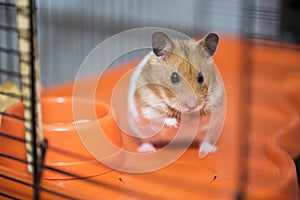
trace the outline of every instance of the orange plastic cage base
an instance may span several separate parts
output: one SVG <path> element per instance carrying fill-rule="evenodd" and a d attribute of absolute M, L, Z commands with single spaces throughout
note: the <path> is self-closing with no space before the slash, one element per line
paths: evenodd
<path fill-rule="evenodd" d="M 62 140 L 58 143 L 53 143 L 54 139 L 48 138 L 50 145 L 68 147 L 78 143 L 79 153 L 89 158 L 81 163 L 74 168 L 60 168 L 81 175 L 81 178 L 64 177 L 61 175 L 45 171 L 41 181 L 42 190 L 40 192 L 41 199 L 57 199 L 65 197 L 46 191 L 51 190 L 72 197 L 84 199 L 234 199 L 238 190 L 239 170 L 239 143 L 240 106 L 240 78 L 242 67 L 242 39 L 227 37 L 221 39 L 215 59 L 225 84 L 227 101 L 227 114 L 223 132 L 217 144 L 218 151 L 209 155 L 203 159 L 198 159 L 198 148 L 192 146 L 177 160 L 169 166 L 154 172 L 139 174 L 126 173 L 104 167 L 99 161 L 94 161 L 80 145 L 78 140 Z M 293 160 L 300 152 L 299 138 L 300 128 L 299 110 L 300 106 L 300 52 L 278 47 L 254 45 L 253 50 L 253 68 L 251 118 L 251 131 L 249 139 L 249 156 L 247 169 L 249 177 L 246 192 L 248 199 L 299 199 L 299 192 L 296 171 Z M 33 188 L 2 177 L 14 178 L 31 184 L 32 178 L 21 165 L 1 157 L 0 192 L 24 199 L 31 199 Z M 134 61 L 123 66 L 109 70 L 102 76 L 97 88 L 95 99 L 103 102 L 103 107 L 110 105 L 112 92 L 116 83 L 123 74 L 137 65 L 138 61 Z M 136 149 L 139 144 L 137 140 L 129 136 L 122 135 L 122 142 L 118 136 L 121 132 L 116 125 L 111 114 L 108 114 L 104 121 L 99 122 L 109 133 L 108 137 L 120 148 Z M 58 97 L 72 97 L 73 82 L 63 84 L 43 90 L 43 98 Z M 0 150 L 4 153 L 13 149 L 21 158 L 26 159 L 25 148 L 16 141 L 6 147 L 8 141 L 0 137 Z M 98 77 L 94 76 L 82 81 L 81 85 L 86 85 L 86 91 L 90 81 Z M 47 163 L 60 156 L 50 151 Z M 24 127 L 14 127 L 11 131 L 17 132 Z M 0 129 L 6 126 L 4 117 Z"/>

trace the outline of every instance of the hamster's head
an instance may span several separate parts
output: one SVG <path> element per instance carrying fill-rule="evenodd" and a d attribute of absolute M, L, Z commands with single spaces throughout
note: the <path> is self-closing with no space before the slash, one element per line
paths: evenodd
<path fill-rule="evenodd" d="M 210 112 L 210 106 L 213 99 L 211 92 L 214 88 L 216 83 L 215 66 L 212 57 L 216 50 L 219 39 L 218 35 L 214 33 L 209 33 L 199 41 L 196 41 L 192 39 L 184 40 L 171 39 L 164 32 L 154 32 L 152 35 L 152 45 L 153 55 L 149 61 L 150 67 L 148 69 L 149 80 L 159 84 L 156 85 L 157 92 L 162 99 L 167 105 L 171 109 L 182 112 L 189 112 L 200 111 L 201 114 L 205 114 Z"/>

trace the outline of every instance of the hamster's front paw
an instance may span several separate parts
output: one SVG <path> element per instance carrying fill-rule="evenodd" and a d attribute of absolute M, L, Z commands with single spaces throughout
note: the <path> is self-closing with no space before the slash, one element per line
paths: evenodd
<path fill-rule="evenodd" d="M 156 150 L 156 148 L 150 143 L 144 142 L 146 143 L 142 143 L 142 145 L 138 147 L 138 152 L 143 153 L 155 152 Z"/>
<path fill-rule="evenodd" d="M 165 125 L 175 128 L 179 127 L 178 126 L 178 122 L 176 118 L 165 118 L 164 121 Z"/>
<path fill-rule="evenodd" d="M 200 149 L 199 150 L 200 155 L 204 153 L 212 153 L 217 151 L 217 147 L 213 145 L 212 145 L 208 142 L 203 142 L 201 145 Z"/>

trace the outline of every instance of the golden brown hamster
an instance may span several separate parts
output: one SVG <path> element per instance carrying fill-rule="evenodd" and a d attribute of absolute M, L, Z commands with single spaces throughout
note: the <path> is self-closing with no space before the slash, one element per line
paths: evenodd
<path fill-rule="evenodd" d="M 167 126 L 176 128 L 179 124 L 182 113 L 198 113 L 201 115 L 208 115 L 215 111 L 218 111 L 224 103 L 224 88 L 221 79 L 217 74 L 215 65 L 212 58 L 215 53 L 219 40 L 218 34 L 210 33 L 199 41 L 191 39 L 172 39 L 166 34 L 162 32 L 154 32 L 151 39 L 152 45 L 152 50 L 140 63 L 132 74 L 128 94 L 128 98 L 132 99 L 128 103 L 129 114 L 134 121 L 129 121 L 130 126 L 134 126 L 132 122 L 139 123 L 142 119 L 151 120 L 159 120 Z M 142 152 L 156 151 L 152 144 L 144 143 L 138 150 Z M 217 149 L 207 144 L 205 144 L 213 151 Z M 134 133 L 139 137 L 144 133 Z"/>

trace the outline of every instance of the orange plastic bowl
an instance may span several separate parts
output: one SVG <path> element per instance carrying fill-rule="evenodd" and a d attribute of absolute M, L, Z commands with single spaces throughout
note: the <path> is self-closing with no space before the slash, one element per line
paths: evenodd
<path fill-rule="evenodd" d="M 105 103 L 84 99 L 76 99 L 76 105 L 81 107 L 78 109 L 84 109 L 94 103 L 95 112 L 95 116 L 84 116 L 77 122 L 77 126 L 74 121 L 72 104 L 73 100 L 69 97 L 51 97 L 41 99 L 43 128 L 44 137 L 47 139 L 49 148 L 46 153 L 45 165 L 80 177 L 88 177 L 105 173 L 113 169 L 104 165 L 90 154 L 82 142 L 78 134 L 78 130 L 83 131 L 93 131 L 89 128 L 89 124 L 97 122 L 102 129 L 108 139 L 115 145 L 121 149 L 122 147 L 120 132 L 112 118 L 110 108 Z M 4 137 L 0 137 L 0 152 L 7 155 L 26 161 L 26 156 L 25 143 Z M 2 125 L 0 128 L 0 132 L 23 139 L 25 138 L 25 129 L 24 122 L 15 118 L 4 116 L 2 119 Z M 1 164 L 20 173 L 28 173 L 27 168 L 27 164 L 22 162 L 1 157 Z M 45 170 L 43 173 L 43 179 L 67 179 L 72 177 L 66 174 L 51 170 Z M 8 108 L 5 113 L 16 116 L 23 117 L 24 107 L 22 101 Z M 122 155 L 119 155 L 118 162 L 122 162 Z M 108 129 L 111 131 L 106 131 Z"/>

